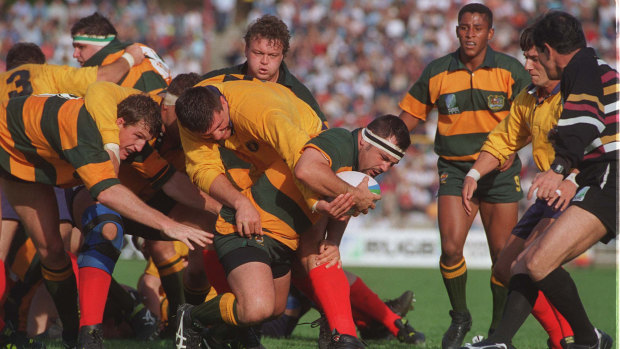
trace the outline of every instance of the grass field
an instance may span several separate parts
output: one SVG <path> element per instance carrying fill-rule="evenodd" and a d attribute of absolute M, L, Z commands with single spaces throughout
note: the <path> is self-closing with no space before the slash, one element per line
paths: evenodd
<path fill-rule="evenodd" d="M 427 338 L 426 348 L 440 348 L 442 335 L 449 324 L 449 304 L 439 272 L 433 269 L 381 268 L 347 268 L 360 276 L 381 298 L 390 298 L 398 296 L 407 288 L 415 291 L 417 301 L 414 310 L 407 316 L 415 328 L 425 333 Z M 618 325 L 617 317 L 618 311 L 616 270 L 612 268 L 595 268 L 593 269 L 570 269 L 588 313 L 594 325 L 602 329 L 617 339 Z M 474 320 L 472 329 L 466 337 L 466 341 L 470 341 L 473 336 L 479 334 L 485 335 L 488 329 L 491 305 L 489 283 L 490 271 L 470 270 L 468 274 L 468 304 Z M 295 330 L 291 339 L 284 340 L 264 339 L 263 343 L 268 349 L 315 348 L 319 328 L 312 328 L 308 325 L 299 325 Z M 546 334 L 534 319 L 530 316 L 512 343 L 518 348 L 546 348 Z M 143 270 L 145 262 L 133 260 L 120 260 L 114 275 L 120 282 L 135 286 L 138 274 Z M 147 343 L 123 340 L 106 340 L 105 347 L 118 349 L 153 348 L 173 348 L 172 341 L 162 341 Z M 370 348 L 405 348 L 410 347 L 394 341 L 385 342 L 371 341 L 367 343 Z M 313 310 L 302 318 L 300 322 L 310 322 L 318 318 L 318 313 Z M 60 343 L 53 342 L 48 344 L 48 348 L 61 348 Z M 616 341 L 614 347 L 619 348 Z"/>

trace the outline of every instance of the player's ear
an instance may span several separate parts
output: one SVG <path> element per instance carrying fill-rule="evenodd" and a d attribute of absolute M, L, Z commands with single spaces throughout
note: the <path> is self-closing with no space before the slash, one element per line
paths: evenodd
<path fill-rule="evenodd" d="M 122 117 L 118 117 L 116 120 L 116 125 L 120 127 L 124 126 L 125 122 L 124 118 Z"/>

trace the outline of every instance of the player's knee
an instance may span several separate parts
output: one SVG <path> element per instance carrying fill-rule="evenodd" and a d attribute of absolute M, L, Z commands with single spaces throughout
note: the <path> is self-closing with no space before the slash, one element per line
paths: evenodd
<path fill-rule="evenodd" d="M 111 274 L 118 259 L 123 243 L 123 228 L 121 216 L 116 212 L 101 204 L 94 204 L 85 209 L 81 218 L 82 224 L 82 232 L 84 235 L 84 244 L 81 252 L 78 258 L 78 263 L 79 267 L 92 267 L 103 270 Z"/>
<path fill-rule="evenodd" d="M 544 258 L 540 258 L 537 253 L 527 254 L 524 260 L 524 266 L 527 273 L 532 279 L 536 281 L 541 279 L 543 277 L 539 277 L 542 275 L 544 276 L 546 268 L 545 267 Z"/>
<path fill-rule="evenodd" d="M 266 299 L 265 297 L 252 297 L 254 298 L 242 305 L 243 311 L 239 315 L 239 320 L 243 323 L 249 325 L 257 324 L 266 320 L 270 318 L 274 312 L 274 305 L 273 300 Z"/>
<path fill-rule="evenodd" d="M 462 247 L 458 249 L 455 245 L 454 247 L 443 248 L 442 250 L 441 261 L 444 265 L 448 266 L 452 266 L 462 261 L 463 257 L 463 251 Z"/>
<path fill-rule="evenodd" d="M 51 267 L 51 266 L 63 264 L 66 261 L 64 245 L 61 239 L 57 241 L 48 242 L 42 245 L 38 246 L 37 252 L 39 253 L 42 262 L 46 265 Z"/>

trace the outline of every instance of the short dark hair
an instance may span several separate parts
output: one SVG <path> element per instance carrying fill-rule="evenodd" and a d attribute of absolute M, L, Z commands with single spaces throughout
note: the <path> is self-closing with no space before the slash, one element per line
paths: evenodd
<path fill-rule="evenodd" d="M 91 15 L 83 18 L 74 23 L 71 29 L 71 35 L 74 36 L 78 34 L 95 35 L 101 35 L 105 36 L 110 35 L 117 35 L 117 31 L 112 24 L 108 19 L 97 12 L 96 12 Z"/>
<path fill-rule="evenodd" d="M 387 114 L 376 118 L 368 124 L 366 128 L 378 136 L 387 139 L 391 138 L 393 135 L 396 139 L 396 145 L 404 151 L 411 145 L 411 140 L 408 129 L 403 120 L 396 116 L 391 114 Z"/>
<path fill-rule="evenodd" d="M 12 46 L 9 50 L 6 57 L 6 69 L 7 71 L 24 64 L 32 63 L 33 64 L 42 64 L 46 63 L 46 58 L 39 46 L 33 43 L 25 42 L 21 42 Z"/>
<path fill-rule="evenodd" d="M 192 87 L 202 80 L 200 76 L 194 72 L 184 73 L 176 75 L 172 80 L 166 90 L 170 93 L 176 96 L 179 96 L 188 89 Z"/>
<path fill-rule="evenodd" d="M 458 22 L 460 23 L 462 16 L 466 13 L 477 13 L 485 15 L 490 29 L 493 27 L 493 14 L 491 10 L 486 6 L 482 4 L 478 3 L 471 3 L 464 6 L 459 10 L 458 17 Z"/>
<path fill-rule="evenodd" d="M 528 26 L 530 27 L 525 28 L 521 34 L 520 39 L 520 47 L 522 51 L 527 51 L 531 49 L 531 48 L 535 46 L 534 37 L 534 27 L 532 26 Z"/>
<path fill-rule="evenodd" d="M 567 54 L 579 49 L 586 47 L 586 39 L 581 24 L 577 18 L 565 12 L 559 11 L 553 11 L 546 14 L 535 23 L 534 28 L 534 36 L 535 46 L 542 51 L 546 42 L 560 54 Z"/>
<path fill-rule="evenodd" d="M 175 109 L 179 123 L 185 128 L 192 132 L 203 133 L 208 131 L 213 125 L 213 113 L 224 110 L 220 100 L 221 95 L 215 87 L 198 86 L 186 90 L 177 100 L 175 104 Z"/>
<path fill-rule="evenodd" d="M 251 24 L 248 28 L 244 38 L 247 47 L 252 40 L 259 38 L 264 38 L 269 40 L 273 44 L 278 42 L 282 44 L 283 54 L 285 57 L 291 44 L 289 42 L 291 36 L 287 26 L 282 20 L 275 16 L 271 15 L 264 15 Z"/>
<path fill-rule="evenodd" d="M 123 118 L 127 126 L 135 125 L 143 121 L 149 133 L 154 136 L 160 132 L 162 124 L 161 114 L 159 105 L 154 100 L 148 96 L 140 94 L 134 94 L 136 95 L 131 95 L 119 103 L 117 109 L 117 118 Z"/>

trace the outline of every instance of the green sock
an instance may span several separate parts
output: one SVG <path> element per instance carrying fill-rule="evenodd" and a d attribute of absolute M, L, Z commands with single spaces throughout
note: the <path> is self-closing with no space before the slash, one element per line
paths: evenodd
<path fill-rule="evenodd" d="M 237 303 L 235 296 L 231 293 L 225 293 L 220 295 L 219 295 L 212 299 L 193 308 L 190 314 L 193 321 L 198 322 L 203 326 L 215 325 L 225 323 L 230 325 L 239 326 L 239 322 L 236 311 Z"/>
<path fill-rule="evenodd" d="M 177 254 L 172 258 L 158 265 L 156 264 L 163 289 L 169 302 L 168 309 L 168 314 L 176 314 L 178 306 L 185 303 L 186 301 L 184 293 L 183 274 L 184 267 L 183 260 L 180 255 Z"/>
<path fill-rule="evenodd" d="M 78 298 L 77 288 L 75 275 L 73 271 L 70 261 L 66 266 L 58 270 L 50 269 L 41 264 L 41 269 L 45 284 L 49 292 L 58 311 L 58 313 L 63 325 L 63 340 L 71 341 L 77 339 L 79 327 Z"/>
<path fill-rule="evenodd" d="M 467 269 L 464 257 L 460 262 L 453 266 L 447 266 L 440 262 L 440 270 L 442 274 L 444 283 L 450 300 L 451 305 L 453 310 L 459 312 L 468 312 L 466 296 Z"/>
<path fill-rule="evenodd" d="M 504 308 L 508 293 L 508 289 L 492 276 L 490 284 L 492 294 L 493 302 L 493 309 L 490 330 L 494 330 L 499 323 L 502 317 Z"/>
<path fill-rule="evenodd" d="M 184 293 L 186 302 L 193 305 L 198 305 L 203 303 L 210 289 L 210 286 L 204 289 L 192 289 L 187 286 L 188 285 L 184 285 Z"/>

